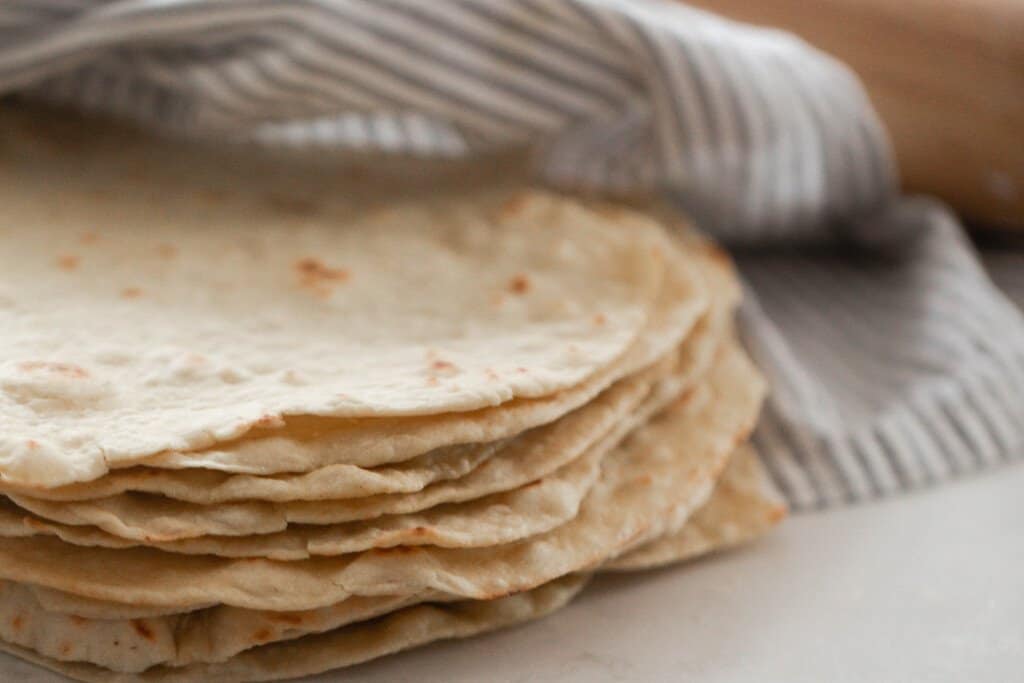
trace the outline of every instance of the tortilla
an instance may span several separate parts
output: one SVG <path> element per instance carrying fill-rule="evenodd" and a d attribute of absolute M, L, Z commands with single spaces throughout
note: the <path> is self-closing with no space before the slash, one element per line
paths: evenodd
<path fill-rule="evenodd" d="M 175 188 L 173 201 L 151 202 L 151 182 L 120 177 L 118 202 L 97 199 L 88 178 L 51 174 L 36 164 L 0 163 L 0 198 L 7 218 L 0 239 L 0 325 L 6 332 L 0 340 L 0 415 L 6 426 L 0 438 L 0 477 L 18 485 L 48 487 L 97 478 L 114 465 L 170 450 L 196 450 L 239 437 L 257 425 L 285 426 L 287 416 L 360 418 L 433 415 L 498 406 L 511 400 L 548 397 L 581 384 L 624 356 L 649 319 L 663 279 L 666 242 L 655 222 L 612 220 L 573 201 L 538 192 L 510 196 L 504 192 L 391 204 L 387 209 L 356 212 L 335 206 L 301 220 L 286 220 L 265 205 L 212 208 L 195 189 Z M 695 279 L 689 296 L 678 298 L 691 327 L 705 304 Z M 95 235 L 81 226 L 103 226 Z M 59 207 L 47 199 L 61 195 Z"/>
<path fill-rule="evenodd" d="M 190 664 L 223 662 L 251 648 L 330 631 L 420 603 L 440 600 L 436 593 L 350 598 L 334 605 L 310 611 L 270 612 L 219 606 L 192 615 L 174 614 L 154 619 L 90 619 L 45 611 L 30 586 L 0 585 L 0 603 L 5 614 L 20 614 L 22 627 L 16 630 L 8 623 L 0 622 L 0 638 L 26 646 L 44 655 L 67 661 L 84 661 L 128 672 L 138 672 L 157 665 L 185 666 Z M 601 572 L 644 569 L 687 560 L 736 545 L 762 535 L 781 520 L 786 510 L 751 448 L 745 445 L 735 451 L 708 501 L 688 519 L 683 528 L 601 566 Z"/>
<path fill-rule="evenodd" d="M 604 561 L 663 519 L 703 504 L 726 458 L 753 428 L 765 388 L 759 374 L 738 347 L 725 349 L 709 378 L 710 400 L 691 415 L 682 401 L 637 431 L 606 459 L 601 478 L 585 499 L 576 518 L 550 532 L 507 545 L 470 549 L 407 547 L 295 562 L 178 555 L 145 548 L 115 550 L 76 547 L 50 538 L 11 538 L 0 544 L 0 578 L 36 584 L 102 600 L 183 608 L 214 602 L 256 609 L 309 609 L 339 602 L 349 596 L 411 593 L 430 590 L 476 599 L 487 599 L 529 589 L 558 577 Z"/>
<path fill-rule="evenodd" d="M 591 445 L 640 405 L 652 389 L 649 380 L 665 370 L 658 368 L 647 374 L 623 381 L 594 400 L 563 419 L 528 432 L 509 442 L 500 454 L 461 479 L 441 483 L 414 494 L 403 495 L 393 494 L 335 501 L 294 501 L 276 504 L 260 501 L 244 501 L 211 506 L 197 505 L 156 496 L 124 494 L 105 499 L 65 502 L 47 502 L 20 496 L 10 496 L 21 507 L 49 520 L 72 525 L 93 525 L 113 535 L 133 540 L 150 542 L 171 541 L 208 535 L 243 536 L 280 532 L 290 524 L 332 524 L 378 517 L 382 514 L 408 514 L 446 502 L 459 502 L 524 485 L 549 473 L 578 457 Z"/>
<path fill-rule="evenodd" d="M 8 508 L 0 508 L 0 536 L 11 537 L 50 534 L 75 545 L 111 548 L 125 548 L 143 545 L 174 553 L 261 558 L 285 561 L 303 560 L 315 556 L 330 556 L 396 546 L 429 545 L 443 547 L 482 547 L 509 543 L 548 531 L 575 517 L 583 498 L 598 478 L 601 459 L 619 440 L 605 437 L 581 456 L 550 475 L 527 486 L 465 502 L 434 507 L 420 514 L 387 516 L 364 522 L 321 526 L 293 525 L 277 533 L 239 536 L 201 536 L 168 542 L 142 541 L 125 539 L 93 527 L 64 525 L 22 515 Z"/>
<path fill-rule="evenodd" d="M 41 656 L 31 650 L 0 640 L 0 649 L 80 681 L 103 683 L 141 683 L 145 681 L 203 682 L 262 681 L 297 677 L 355 664 L 437 640 L 466 637 L 542 617 L 567 604 L 583 587 L 588 579 L 586 575 L 573 574 L 526 592 L 490 601 L 466 601 L 449 604 L 425 604 L 397 611 L 380 619 L 359 623 L 319 635 L 253 649 L 219 664 L 203 664 L 179 668 L 159 667 L 140 674 L 117 673 L 89 664 L 61 662 Z"/>
<path fill-rule="evenodd" d="M 632 571 L 658 567 L 739 545 L 762 535 L 781 521 L 787 513 L 786 504 L 772 484 L 753 447 L 744 444 L 732 457 L 710 500 L 693 514 L 687 517 L 681 528 L 670 529 L 666 534 L 606 563 L 601 571 Z"/>

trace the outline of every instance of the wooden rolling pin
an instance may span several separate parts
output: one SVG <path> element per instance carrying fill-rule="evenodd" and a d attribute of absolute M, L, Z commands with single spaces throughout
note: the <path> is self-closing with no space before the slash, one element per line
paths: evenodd
<path fill-rule="evenodd" d="M 934 194 L 946 200 L 972 222 L 982 226 L 1024 228 L 1024 0 L 686 0 L 690 3 L 738 20 L 786 29 L 846 62 L 858 73 L 892 136 L 906 191 Z"/>

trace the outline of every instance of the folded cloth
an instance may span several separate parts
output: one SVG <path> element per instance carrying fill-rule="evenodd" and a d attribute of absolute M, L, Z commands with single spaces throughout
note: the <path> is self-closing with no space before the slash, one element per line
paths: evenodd
<path fill-rule="evenodd" d="M 519 145 L 537 148 L 538 173 L 550 184 L 616 193 L 663 191 L 697 218 L 702 228 L 739 250 L 739 260 L 751 292 L 744 314 L 748 343 L 772 381 L 773 393 L 755 440 L 775 481 L 797 510 L 868 499 L 918 487 L 1024 455 L 1024 318 L 992 283 L 954 216 L 934 201 L 899 198 L 893 161 L 885 135 L 859 84 L 844 66 L 789 35 L 733 23 L 675 2 L 608 0 L 300 0 L 294 2 L 187 0 L 8 0 L 0 10 L 0 90 L 126 116 L 176 134 L 303 147 L 333 145 L 424 156 L 460 155 Z M 1020 259 L 993 257 L 1001 280 L 1020 291 Z"/>

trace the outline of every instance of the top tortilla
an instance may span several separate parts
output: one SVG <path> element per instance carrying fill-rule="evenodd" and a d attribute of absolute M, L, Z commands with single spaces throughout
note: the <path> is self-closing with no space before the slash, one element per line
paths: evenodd
<path fill-rule="evenodd" d="M 0 479 L 17 485 L 49 487 L 98 478 L 112 467 L 166 451 L 192 451 L 241 436 L 254 426 L 284 427 L 286 417 L 377 418 L 434 415 L 499 406 L 511 401 L 547 397 L 580 385 L 622 359 L 647 324 L 664 279 L 666 244 L 656 224 L 634 216 L 610 215 L 546 193 L 494 191 L 366 207 L 325 190 L 297 205 L 235 188 L 228 199 L 209 194 L 209 157 L 199 181 L 163 183 L 157 167 L 137 168 L 117 158 L 122 150 L 112 141 L 70 154 L 75 163 L 49 164 L 31 147 L 4 139 L 0 159 L 0 328 Z M 681 299 L 693 324 L 705 304 L 697 282 Z"/>

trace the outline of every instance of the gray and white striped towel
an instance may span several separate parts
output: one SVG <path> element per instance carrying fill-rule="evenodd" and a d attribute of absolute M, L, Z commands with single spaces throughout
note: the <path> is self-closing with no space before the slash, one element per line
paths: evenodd
<path fill-rule="evenodd" d="M 667 191 L 719 239 L 735 248 L 751 297 L 744 313 L 748 341 L 775 388 L 756 438 L 777 483 L 798 510 L 889 495 L 1024 456 L 1024 321 L 1016 307 L 993 285 L 955 218 L 935 201 L 899 198 L 888 142 L 858 82 L 842 65 L 786 34 L 738 25 L 677 3 L 616 0 L 7 0 L 0 4 L 0 93 L 17 92 L 128 116 L 175 133 L 298 146 L 347 145 L 418 155 L 459 155 L 496 147 L 533 144 L 543 151 L 539 171 L 549 182 L 614 191 L 643 189 Z M 1024 299 L 1024 256 L 993 255 L 1001 283 Z"/>

